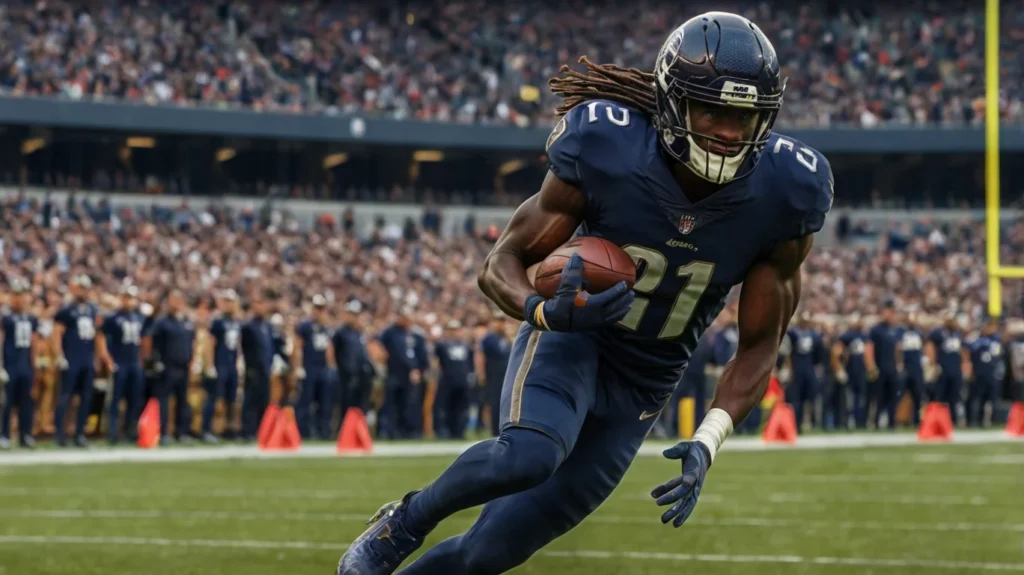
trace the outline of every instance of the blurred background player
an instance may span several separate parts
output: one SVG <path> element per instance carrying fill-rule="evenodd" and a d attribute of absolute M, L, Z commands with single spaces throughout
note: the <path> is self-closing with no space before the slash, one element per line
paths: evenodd
<path fill-rule="evenodd" d="M 865 354 L 871 344 L 864 330 L 861 318 L 855 314 L 851 318 L 846 330 L 835 339 L 831 349 L 831 361 L 832 373 L 835 385 L 829 394 L 830 398 L 828 407 L 832 415 L 832 428 L 846 429 L 849 425 L 848 415 L 852 415 L 855 428 L 865 429 L 867 419 L 867 403 L 866 399 L 867 371 L 865 360 Z"/>
<path fill-rule="evenodd" d="M 975 427 L 989 427 L 992 423 L 993 407 L 1002 395 L 1002 384 L 1005 374 L 1005 366 L 1003 352 L 1003 344 L 1000 338 L 998 319 L 988 318 L 978 335 L 965 344 L 970 358 L 970 371 L 964 378 L 970 381 L 966 406 L 967 425 Z"/>
<path fill-rule="evenodd" d="M 435 436 L 445 439 L 465 439 L 472 390 L 476 387 L 476 373 L 470 344 L 467 339 L 465 329 L 458 320 L 450 320 L 446 326 L 442 338 L 434 344 L 438 375 L 433 409 Z"/>
<path fill-rule="evenodd" d="M 422 409 L 417 388 L 421 385 L 423 377 L 417 351 L 419 344 L 412 331 L 412 310 L 404 308 L 393 324 L 387 327 L 377 338 L 384 353 L 387 367 L 386 371 L 385 396 L 381 407 L 378 425 L 378 436 L 394 439 L 403 438 L 410 438 L 417 434 L 416 426 L 420 419 L 417 412 Z"/>
<path fill-rule="evenodd" d="M 35 448 L 33 432 L 35 406 L 32 395 L 33 385 L 35 381 L 35 352 L 41 338 L 38 331 L 38 319 L 30 312 L 31 293 L 28 284 L 20 280 L 14 280 L 11 285 L 9 300 L 9 311 L 2 317 L 2 364 L 0 368 L 0 385 L 5 387 L 5 399 L 0 417 L 0 449 L 10 449 L 11 425 L 12 414 L 17 408 L 19 444 L 23 447 Z"/>
<path fill-rule="evenodd" d="M 876 429 L 882 429 L 883 414 L 886 428 L 895 429 L 895 420 L 896 408 L 902 385 L 899 375 L 899 364 L 902 360 L 899 344 L 900 329 L 896 324 L 895 303 L 890 300 L 883 303 L 880 320 L 870 330 L 868 336 L 871 342 L 871 350 L 868 356 L 868 393 L 869 413 Z"/>
<path fill-rule="evenodd" d="M 218 314 L 210 323 L 206 354 L 205 384 L 207 394 L 202 416 L 202 440 L 207 443 L 216 443 L 222 438 L 214 433 L 212 424 L 218 400 L 223 402 L 224 423 L 223 438 L 235 438 L 239 430 L 234 427 L 237 417 L 237 395 L 239 386 L 238 355 L 240 339 L 240 322 L 238 316 L 238 297 L 234 290 L 226 290 L 217 297 Z"/>
<path fill-rule="evenodd" d="M 970 362 L 962 345 L 963 336 L 960 324 L 954 312 L 950 311 L 945 314 L 944 325 L 936 328 L 929 334 L 925 352 L 931 362 L 936 368 L 937 376 L 934 386 L 934 400 L 947 403 L 954 426 L 960 424 L 964 416 L 962 403 L 964 362 Z"/>
<path fill-rule="evenodd" d="M 332 336 L 326 320 L 327 299 L 322 295 L 318 294 L 312 297 L 311 317 L 299 323 L 294 330 L 295 339 L 292 345 L 291 364 L 295 368 L 298 382 L 298 398 L 295 404 L 295 412 L 298 428 L 302 438 L 307 439 L 312 437 L 327 438 L 331 437 L 331 423 L 333 412 L 335 379 L 334 375 L 335 360 L 335 351 L 331 342 Z"/>
<path fill-rule="evenodd" d="M 795 326 L 789 328 L 787 336 L 790 341 L 789 369 L 792 378 L 786 389 L 786 400 L 793 406 L 798 429 L 802 431 L 805 427 L 805 413 L 810 416 L 810 426 L 818 421 L 816 407 L 819 396 L 821 383 L 819 375 L 824 357 L 824 344 L 821 334 L 815 327 L 810 314 L 802 312 Z M 805 412 L 805 408 L 810 410 Z"/>
<path fill-rule="evenodd" d="M 332 333 L 332 341 L 337 369 L 337 380 L 334 394 L 335 402 L 339 413 L 336 419 L 337 423 L 332 425 L 331 436 L 337 435 L 347 410 L 353 406 L 366 412 L 370 402 L 370 386 L 364 385 L 364 363 L 368 363 L 365 336 L 362 332 L 360 322 L 362 306 L 358 300 L 353 300 L 344 304 L 340 312 L 341 324 Z"/>
<path fill-rule="evenodd" d="M 924 336 L 921 330 L 919 313 L 912 312 L 907 315 L 905 325 L 900 332 L 900 348 L 902 353 L 903 381 L 902 389 L 905 395 L 909 395 L 912 400 L 912 416 L 911 423 L 916 427 L 920 424 L 921 406 L 927 401 L 924 370 L 925 358 L 923 354 L 924 342 Z"/>
<path fill-rule="evenodd" d="M 172 397 L 175 402 L 175 418 L 174 439 L 180 442 L 191 441 L 190 431 L 192 419 L 192 412 L 188 400 L 190 378 L 194 368 L 195 357 L 194 350 L 196 326 L 187 309 L 185 297 L 180 290 L 172 290 L 167 299 L 167 313 L 156 321 L 143 349 L 144 356 L 151 357 L 155 354 L 160 358 L 158 368 L 162 375 L 156 393 L 160 405 L 161 445 L 169 444 L 171 437 L 170 432 L 169 405 Z"/>
<path fill-rule="evenodd" d="M 255 441 L 262 417 L 270 402 L 272 367 L 274 362 L 275 350 L 274 338 L 268 315 L 274 295 L 269 292 L 261 294 L 255 291 L 249 296 L 248 308 L 249 320 L 241 326 L 240 335 L 241 350 L 245 366 L 244 378 L 241 435 L 242 441 Z"/>
<path fill-rule="evenodd" d="M 114 362 L 113 384 L 108 402 L 107 433 L 108 442 L 112 445 L 117 443 L 123 435 L 119 424 L 124 423 L 124 434 L 130 438 L 136 435 L 135 425 L 142 411 L 145 386 L 140 349 L 144 318 L 137 310 L 138 288 L 129 284 L 121 289 L 119 309 L 104 318 L 102 326 L 108 351 Z M 119 419 L 121 400 L 125 400 L 124 419 Z"/>
<path fill-rule="evenodd" d="M 90 299 L 91 281 L 88 276 L 81 274 L 73 277 L 70 284 L 72 302 L 58 311 L 55 317 L 53 340 L 58 366 L 61 370 L 60 388 L 55 415 L 56 442 L 58 446 L 66 446 L 66 413 L 73 396 L 79 400 L 74 430 L 74 444 L 80 448 L 89 445 L 84 433 L 85 425 L 90 410 L 96 370 L 95 365 L 97 360 L 103 363 L 108 372 L 113 372 L 114 364 L 107 351 L 104 335 L 97 330 L 101 327 L 97 306 Z"/>
<path fill-rule="evenodd" d="M 477 373 L 482 374 L 482 384 L 484 391 L 484 402 L 487 410 L 491 436 L 497 436 L 499 432 L 501 388 L 507 368 L 511 347 L 511 341 L 508 327 L 509 322 L 501 315 L 496 314 L 489 322 L 487 332 L 480 340 L 478 354 Z"/>

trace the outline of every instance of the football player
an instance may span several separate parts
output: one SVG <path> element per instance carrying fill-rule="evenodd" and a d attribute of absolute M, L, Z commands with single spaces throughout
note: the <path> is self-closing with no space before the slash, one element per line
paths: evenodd
<path fill-rule="evenodd" d="M 678 527 L 692 514 L 707 473 L 723 442 L 762 398 L 800 292 L 800 268 L 831 206 L 833 182 L 829 164 L 821 154 L 796 140 L 772 132 L 785 85 L 773 45 L 753 22 L 734 14 L 713 11 L 690 20 L 672 32 L 659 53 L 653 73 L 584 61 L 588 73 L 568 71 L 550 84 L 564 99 L 560 119 L 546 144 L 550 170 L 538 193 L 520 205 L 486 260 L 478 280 L 483 292 L 508 315 L 525 320 L 513 344 L 501 405 L 501 435 L 468 448 L 434 483 L 382 508 L 341 559 L 338 574 L 392 574 L 442 520 L 461 510 L 486 503 L 477 523 L 466 533 L 440 542 L 402 572 L 409 575 L 503 573 L 525 562 L 531 555 L 584 520 L 613 492 L 675 388 L 700 335 L 719 313 L 732 286 L 743 283 L 738 310 L 739 338 L 736 357 L 725 367 L 709 410 L 693 438 L 664 451 L 680 471 L 650 493 L 665 508 L 660 521 Z M 538 296 L 526 271 L 578 233 L 613 241 L 644 266 L 632 291 L 623 282 L 601 293 L 584 292 L 580 256 L 569 258 L 554 298 Z"/>

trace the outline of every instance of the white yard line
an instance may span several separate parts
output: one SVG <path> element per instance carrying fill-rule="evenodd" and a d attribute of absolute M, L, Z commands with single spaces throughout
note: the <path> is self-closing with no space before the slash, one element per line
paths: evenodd
<path fill-rule="evenodd" d="M 0 454 L 0 467 L 18 465 L 82 464 L 96 463 L 201 461 L 235 459 L 312 457 L 317 458 L 338 457 L 335 446 L 325 445 L 305 446 L 294 452 L 261 451 L 254 446 L 224 445 L 226 446 L 140 450 L 136 449 L 42 450 L 34 452 L 16 451 Z M 736 437 L 729 440 L 724 447 L 727 451 L 747 452 L 772 450 L 837 449 L 921 445 L 949 445 L 949 443 L 920 443 L 914 434 L 854 433 L 842 435 L 818 435 L 803 437 L 794 445 L 778 444 L 767 444 L 758 438 Z M 356 457 L 409 457 L 452 456 L 460 454 L 474 443 L 455 443 L 377 444 L 371 454 Z M 1024 443 L 1021 439 L 1010 437 L 1001 431 L 963 431 L 956 434 L 954 444 L 983 444 L 1011 442 Z M 640 449 L 640 456 L 658 456 L 671 444 L 662 442 L 649 442 Z"/>
<path fill-rule="evenodd" d="M 60 519 L 109 519 L 116 520 L 147 519 L 166 519 L 250 522 L 266 521 L 275 522 L 361 522 L 368 518 L 370 514 L 332 513 L 271 512 L 267 513 L 205 511 L 181 511 L 154 509 L 119 510 L 103 509 L 88 510 L 78 509 L 0 509 L 0 517 Z M 832 521 L 746 517 L 710 518 L 697 517 L 690 520 L 686 525 L 699 525 L 727 527 L 771 528 L 790 527 L 823 531 L 846 530 L 943 532 L 1024 532 L 1024 524 L 1002 523 L 973 523 L 969 522 L 947 523 L 909 523 L 874 521 Z M 660 528 L 656 514 L 649 516 L 621 516 L 599 514 L 585 520 L 589 523 L 620 525 L 647 525 Z M 463 521 L 475 521 L 475 516 L 464 516 L 455 519 Z"/>
<path fill-rule="evenodd" d="M 1024 563 L 999 563 L 948 561 L 903 558 L 899 559 L 855 557 L 802 556 L 794 555 L 752 555 L 627 552 L 591 550 L 575 550 L 571 551 L 549 550 L 537 554 L 546 557 L 591 560 L 609 560 L 620 559 L 639 561 L 769 564 L 789 564 L 902 568 L 915 567 L 965 572 L 982 571 L 999 571 L 1024 572 Z M 66 545 L 70 544 L 95 545 L 228 548 L 259 549 L 330 550 L 342 551 L 346 545 L 324 542 L 148 538 L 132 537 L 23 536 L 22 536 L 0 536 L 0 544 L 13 544 Z"/>

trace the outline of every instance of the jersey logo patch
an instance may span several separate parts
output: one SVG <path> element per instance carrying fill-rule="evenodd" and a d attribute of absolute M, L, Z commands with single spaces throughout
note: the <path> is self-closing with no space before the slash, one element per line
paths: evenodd
<path fill-rule="evenodd" d="M 697 221 L 696 217 L 688 214 L 683 214 L 680 218 L 678 228 L 680 232 L 685 235 L 693 231 L 696 225 Z"/>
<path fill-rule="evenodd" d="M 546 143 L 545 150 L 547 151 L 550 147 L 554 141 L 555 141 L 565 132 L 567 125 L 564 115 L 558 122 L 549 136 Z"/>

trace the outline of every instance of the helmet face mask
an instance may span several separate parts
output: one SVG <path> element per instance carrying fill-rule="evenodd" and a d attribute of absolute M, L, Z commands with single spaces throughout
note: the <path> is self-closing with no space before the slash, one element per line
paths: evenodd
<path fill-rule="evenodd" d="M 701 178 L 716 184 L 724 184 L 751 174 L 768 141 L 781 104 L 785 83 L 781 78 L 774 49 L 760 30 L 746 19 L 729 13 L 709 13 L 690 20 L 674 31 L 662 47 L 654 73 L 658 113 L 655 119 L 663 148 L 667 154 L 688 167 Z M 729 50 L 721 50 L 723 43 L 728 43 Z"/>

